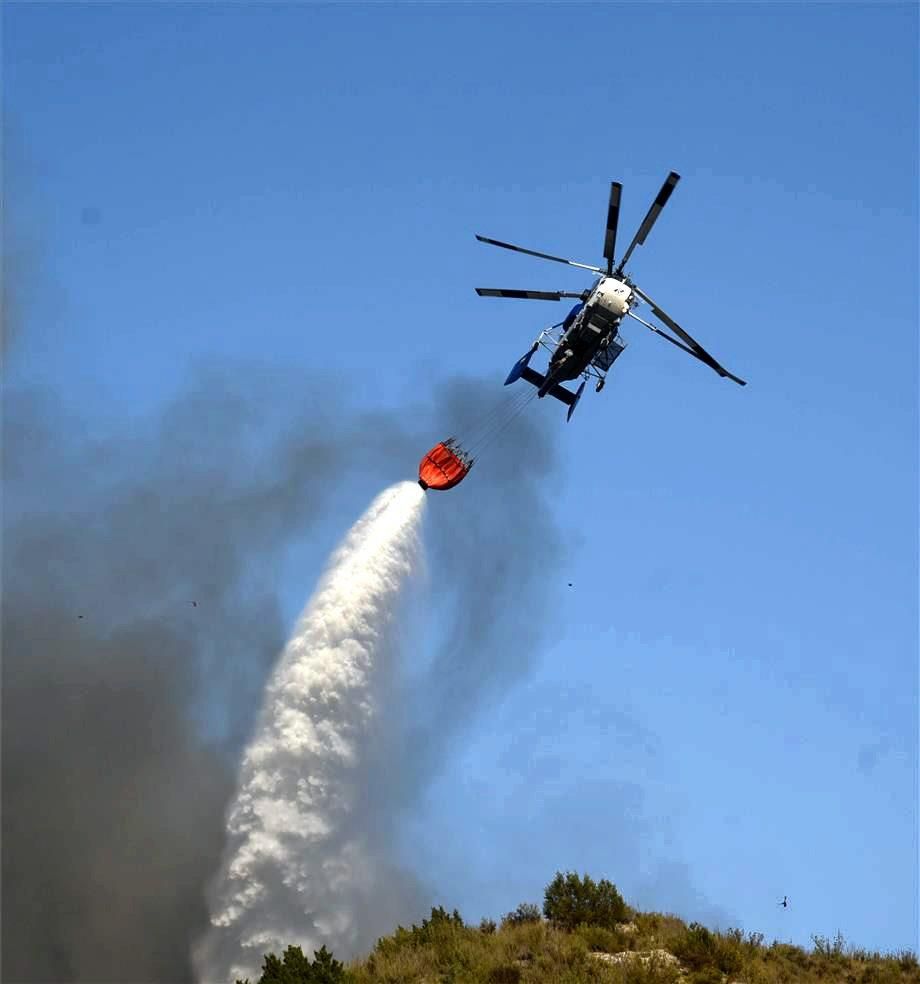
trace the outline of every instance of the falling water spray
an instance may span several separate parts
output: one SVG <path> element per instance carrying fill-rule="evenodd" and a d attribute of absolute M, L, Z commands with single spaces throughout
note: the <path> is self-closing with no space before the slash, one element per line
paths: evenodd
<path fill-rule="evenodd" d="M 386 897 L 386 875 L 368 841 L 372 827 L 358 817 L 379 732 L 381 705 L 391 681 L 400 603 L 406 584 L 420 561 L 419 530 L 425 495 L 415 483 L 402 482 L 381 493 L 345 537 L 333 556 L 268 682 L 255 733 L 242 758 L 237 789 L 227 816 L 227 846 L 210 897 L 211 927 L 194 947 L 193 960 L 201 984 L 227 984 L 238 978 L 257 978 L 264 953 L 299 944 L 307 955 L 325 943 L 337 953 L 351 953 L 365 934 L 360 920 L 375 898 Z"/>

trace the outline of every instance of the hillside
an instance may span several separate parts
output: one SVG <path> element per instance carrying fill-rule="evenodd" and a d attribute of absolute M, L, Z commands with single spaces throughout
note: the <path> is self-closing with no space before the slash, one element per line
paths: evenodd
<path fill-rule="evenodd" d="M 535 905 L 523 904 L 497 924 L 486 919 L 477 927 L 465 925 L 459 913 L 435 908 L 420 926 L 398 927 L 392 935 L 380 939 L 371 955 L 344 966 L 323 950 L 311 962 L 296 948 L 288 948 L 283 959 L 268 957 L 258 984 L 503 984 L 792 984 L 920 984 L 920 967 L 915 953 L 881 954 L 846 945 L 840 935 L 832 941 L 816 935 L 810 950 L 780 942 L 765 943 L 760 933 L 716 932 L 671 915 L 631 910 L 609 882 L 558 874 L 547 890 L 542 913 Z"/>

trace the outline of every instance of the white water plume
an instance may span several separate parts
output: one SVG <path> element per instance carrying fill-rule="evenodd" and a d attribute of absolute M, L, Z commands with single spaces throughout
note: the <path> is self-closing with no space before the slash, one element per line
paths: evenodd
<path fill-rule="evenodd" d="M 228 812 L 226 849 L 211 895 L 211 927 L 193 949 L 198 981 L 230 984 L 238 978 L 258 979 L 264 953 L 299 944 L 308 956 L 325 942 L 337 955 L 350 953 L 368 937 L 368 918 L 396 902 L 393 873 L 374 846 L 375 824 L 368 787 L 385 780 L 378 775 L 382 731 L 381 704 L 391 683 L 401 593 L 419 560 L 419 528 L 425 496 L 415 483 L 402 482 L 381 493 L 337 548 L 269 680 L 254 736 L 244 753 L 236 793 Z"/>

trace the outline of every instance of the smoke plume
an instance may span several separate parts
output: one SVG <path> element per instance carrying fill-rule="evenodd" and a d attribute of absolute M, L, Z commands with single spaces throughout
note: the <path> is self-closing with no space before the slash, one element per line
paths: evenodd
<path fill-rule="evenodd" d="M 157 416 L 132 420 L 106 437 L 91 436 L 65 397 L 5 387 L 3 426 L 2 900 L 4 923 L 2 979 L 19 982 L 190 982 L 190 946 L 209 925 L 204 889 L 219 868 L 225 835 L 224 818 L 243 744 L 251 734 L 267 674 L 286 643 L 280 576 L 290 545 L 310 542 L 317 519 L 329 513 L 341 488 L 376 490 L 411 475 L 420 453 L 494 398 L 494 385 L 476 380 L 443 384 L 429 405 L 370 415 L 358 412 L 305 376 L 243 365 L 203 371 Z M 368 757 L 370 776 L 352 816 L 375 834 L 366 843 L 377 871 L 390 870 L 388 890 L 356 900 L 355 924 L 364 929 L 354 954 L 373 943 L 373 934 L 424 914 L 434 895 L 400 867 L 395 846 L 402 821 L 449 758 L 448 742 L 472 726 L 491 700 L 524 676 L 539 650 L 537 634 L 521 647 L 514 637 L 520 608 L 539 610 L 552 590 L 538 566 L 558 561 L 559 543 L 545 503 L 554 460 L 548 435 L 559 421 L 536 413 L 516 421 L 464 484 L 429 503 L 426 537 L 430 579 L 437 588 L 439 619 L 450 633 L 431 639 L 424 652 L 405 647 L 413 678 L 396 681 L 399 712 L 384 724 L 394 730 Z M 450 665 L 454 658 L 471 668 L 468 676 Z"/>
<path fill-rule="evenodd" d="M 373 840 L 375 827 L 362 802 L 369 784 L 369 749 L 379 745 L 382 715 L 398 713 L 381 700 L 393 671 L 396 618 L 405 581 L 418 564 L 418 526 L 425 497 L 416 484 L 406 481 L 381 493 L 339 546 L 268 683 L 258 727 L 243 756 L 238 789 L 228 818 L 228 845 L 216 888 L 211 929 L 198 949 L 196 963 L 201 981 L 226 981 L 257 974 L 265 951 L 281 952 L 287 944 L 302 945 L 308 954 L 325 942 L 337 952 L 354 950 L 359 935 L 367 931 L 365 902 L 382 898 L 393 887 Z"/>
<path fill-rule="evenodd" d="M 3 425 L 4 521 L 2 636 L 2 825 L 3 979 L 11 981 L 178 982 L 190 980 L 189 942 L 208 923 L 203 888 L 220 861 L 224 814 L 242 741 L 249 734 L 265 675 L 284 643 L 285 625 L 278 599 L 277 571 L 290 544 L 305 537 L 356 459 L 370 476 L 407 470 L 362 443 L 360 418 L 349 411 L 342 426 L 316 427 L 316 415 L 281 387 L 294 426 L 279 428 L 262 418 L 271 395 L 233 373 L 206 372 L 159 419 L 134 425 L 129 435 L 86 440 L 73 416 L 33 391 L 5 392 Z"/>

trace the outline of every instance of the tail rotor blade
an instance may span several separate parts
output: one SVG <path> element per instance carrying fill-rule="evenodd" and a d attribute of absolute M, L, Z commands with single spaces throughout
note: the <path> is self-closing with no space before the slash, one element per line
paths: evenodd
<path fill-rule="evenodd" d="M 611 276 L 615 257 L 615 245 L 618 222 L 622 184 L 618 182 L 612 182 L 609 201 L 603 257 L 607 258 L 607 276 Z"/>
<path fill-rule="evenodd" d="M 629 259 L 636 245 L 644 244 L 645 240 L 680 179 L 680 175 L 672 171 L 666 179 L 635 236 L 617 268 L 618 272 L 622 271 Z"/>

